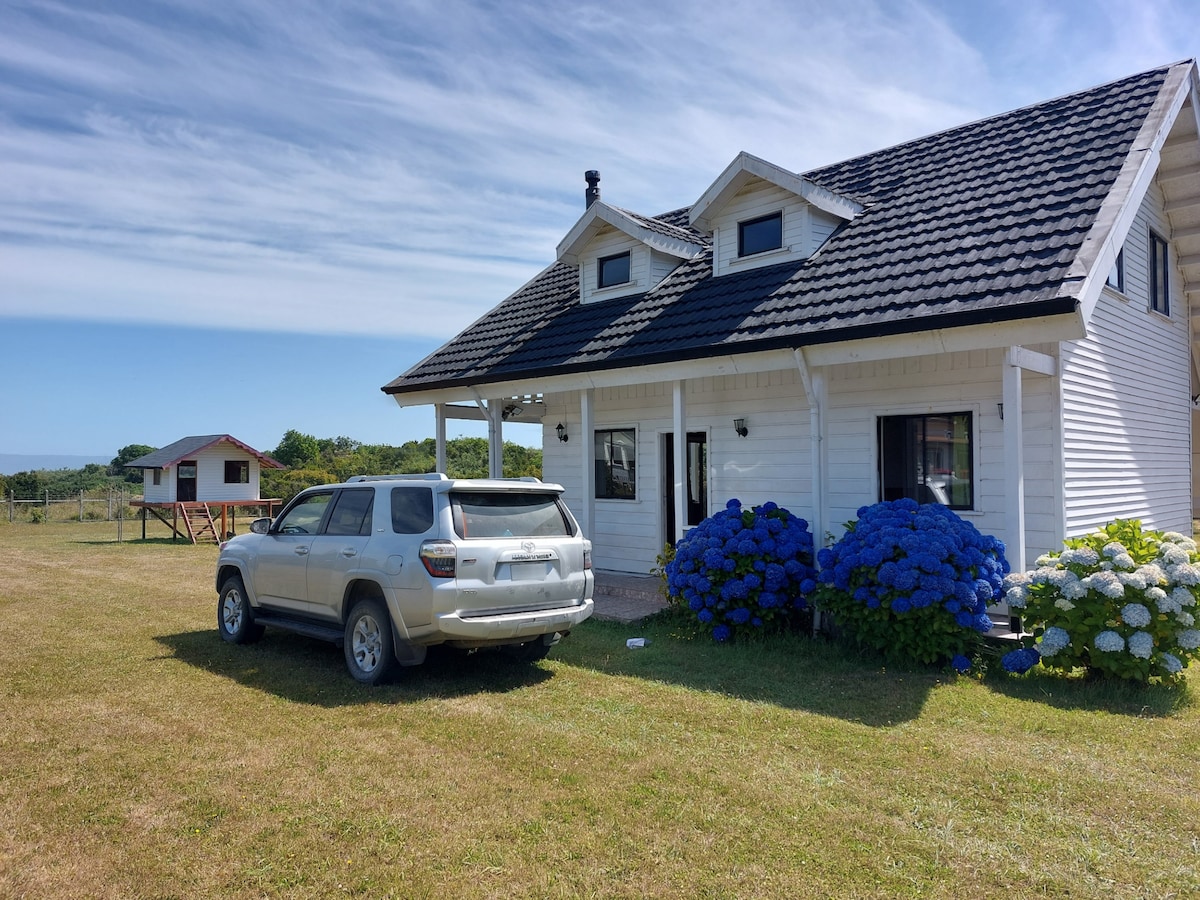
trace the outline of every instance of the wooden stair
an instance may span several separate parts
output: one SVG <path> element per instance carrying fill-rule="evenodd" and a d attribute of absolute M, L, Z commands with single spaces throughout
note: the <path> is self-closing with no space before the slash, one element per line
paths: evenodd
<path fill-rule="evenodd" d="M 214 519 L 207 503 L 179 503 L 180 509 L 189 538 L 195 544 L 202 540 L 216 544 L 222 543 Z"/>

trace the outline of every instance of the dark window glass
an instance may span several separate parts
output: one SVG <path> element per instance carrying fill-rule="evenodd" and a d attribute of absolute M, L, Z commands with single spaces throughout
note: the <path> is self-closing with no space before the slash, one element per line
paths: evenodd
<path fill-rule="evenodd" d="M 249 484 L 249 462 L 245 460 L 240 461 L 225 461 L 224 466 L 225 472 L 224 480 L 226 484 Z"/>
<path fill-rule="evenodd" d="M 739 223 L 738 230 L 738 253 L 739 257 L 760 253 L 782 247 L 782 213 L 778 212 L 763 217 Z"/>
<path fill-rule="evenodd" d="M 396 487 L 391 490 L 391 513 L 393 532 L 400 534 L 421 534 L 429 530 L 434 524 L 433 492 L 425 488 L 405 487 Z"/>
<path fill-rule="evenodd" d="M 355 535 L 369 535 L 371 531 L 374 490 L 342 490 L 330 515 L 325 534 L 342 536 Z"/>
<path fill-rule="evenodd" d="M 1111 287 L 1120 292 L 1124 292 L 1125 288 L 1125 267 L 1123 249 L 1119 252 L 1107 279 L 1107 284 Z"/>
<path fill-rule="evenodd" d="M 569 520 L 565 515 L 555 494 L 503 492 L 452 492 L 450 496 L 456 533 L 463 538 L 527 537 L 546 536 L 569 536 L 574 534 Z"/>
<path fill-rule="evenodd" d="M 162 473 L 162 468 L 155 468 L 153 471 L 153 484 L 156 486 L 161 485 Z"/>
<path fill-rule="evenodd" d="M 973 509 L 972 436 L 972 414 L 964 412 L 947 414 L 881 417 L 878 422 L 880 494 L 884 501 L 908 498 L 924 503 L 940 503 L 952 509 Z"/>
<path fill-rule="evenodd" d="M 631 278 L 631 272 L 630 251 L 598 259 L 597 288 L 603 288 L 628 283 Z"/>
<path fill-rule="evenodd" d="M 1156 233 L 1150 232 L 1150 261 L 1151 265 L 1150 280 L 1150 301 L 1152 309 L 1165 315 L 1170 315 L 1169 298 L 1169 255 L 1167 242 Z"/>
<path fill-rule="evenodd" d="M 275 523 L 274 532 L 282 534 L 317 534 L 325 512 L 333 494 L 327 492 L 305 496 L 283 514 Z"/>
<path fill-rule="evenodd" d="M 597 499 L 636 499 L 636 435 L 634 429 L 596 430 L 594 437 L 595 493 Z"/>

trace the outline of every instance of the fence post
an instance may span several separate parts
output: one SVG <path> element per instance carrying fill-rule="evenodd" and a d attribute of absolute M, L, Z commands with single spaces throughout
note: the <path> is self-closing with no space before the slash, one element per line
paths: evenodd
<path fill-rule="evenodd" d="M 84 520 L 84 492 L 81 488 L 79 495 L 79 521 L 82 523 Z"/>
<path fill-rule="evenodd" d="M 44 511 L 45 509 L 45 521 L 50 523 L 50 504 L 49 491 L 48 487 L 45 491 Z"/>
<path fill-rule="evenodd" d="M 107 495 L 107 514 L 106 521 L 113 521 L 113 490 L 110 485 Z"/>
<path fill-rule="evenodd" d="M 14 520 L 15 494 L 14 490 L 9 492 L 8 507 L 8 519 L 11 524 Z"/>
<path fill-rule="evenodd" d="M 118 543 L 123 543 L 124 501 L 125 501 L 123 485 L 120 490 L 119 502 L 117 514 L 117 537 Z"/>

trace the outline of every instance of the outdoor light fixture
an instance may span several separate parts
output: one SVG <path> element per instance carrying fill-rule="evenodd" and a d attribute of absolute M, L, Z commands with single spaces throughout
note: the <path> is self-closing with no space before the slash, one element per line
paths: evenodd
<path fill-rule="evenodd" d="M 736 418 L 734 421 L 734 428 L 736 433 L 741 437 L 746 437 L 748 434 L 748 429 L 746 426 L 744 418 Z"/>
<path fill-rule="evenodd" d="M 502 419 L 506 420 L 517 417 L 524 411 L 524 407 L 514 402 L 503 407 L 502 412 Z"/>
<path fill-rule="evenodd" d="M 565 442 L 569 440 L 569 436 L 566 431 L 566 428 L 560 421 L 555 428 L 559 442 Z"/>

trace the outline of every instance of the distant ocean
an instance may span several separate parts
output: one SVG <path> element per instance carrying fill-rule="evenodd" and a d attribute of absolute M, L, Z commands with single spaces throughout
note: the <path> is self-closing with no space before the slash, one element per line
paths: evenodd
<path fill-rule="evenodd" d="M 111 462 L 112 457 L 99 456 L 38 454 L 29 455 L 19 454 L 0 454 L 0 475 L 10 475 L 19 472 L 40 470 L 79 469 L 91 463 L 106 464 Z"/>

